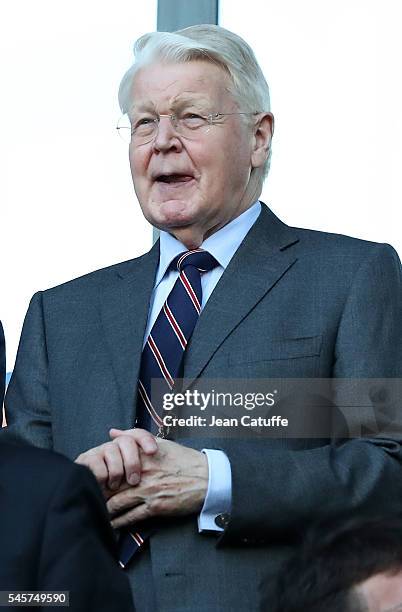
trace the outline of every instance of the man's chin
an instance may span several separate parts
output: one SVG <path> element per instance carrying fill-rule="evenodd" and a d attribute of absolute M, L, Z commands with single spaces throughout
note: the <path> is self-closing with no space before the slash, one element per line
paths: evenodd
<path fill-rule="evenodd" d="M 191 210 L 189 203 L 178 199 L 173 199 L 165 201 L 153 203 L 148 220 L 153 225 L 159 229 L 170 231 L 175 228 L 181 228 L 189 226 L 195 222 L 194 214 Z"/>

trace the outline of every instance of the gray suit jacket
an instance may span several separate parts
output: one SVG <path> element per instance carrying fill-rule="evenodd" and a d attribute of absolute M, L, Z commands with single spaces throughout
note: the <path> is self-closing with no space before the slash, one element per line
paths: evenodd
<path fill-rule="evenodd" d="M 402 377 L 402 286 L 400 261 L 390 246 L 286 226 L 264 205 L 260 216 L 244 240 L 212 294 L 198 322 L 186 354 L 184 374 L 188 379 L 238 377 L 273 378 L 340 377 Z M 151 539 L 149 549 L 138 555 L 128 569 L 138 611 L 184 612 L 253 611 L 258 609 L 258 584 L 266 572 L 270 581 L 307 522 L 348 510 L 375 511 L 392 504 L 402 510 L 402 455 L 398 440 L 377 439 L 355 439 L 334 446 L 320 439 L 250 440 L 185 439 L 182 443 L 198 448 L 221 448 L 229 456 L 232 472 L 232 515 L 223 535 L 197 533 L 196 516 L 166 520 Z M 37 446 L 53 448 L 71 458 L 107 440 L 109 427 L 130 428 L 135 417 L 136 387 L 144 332 L 158 259 L 158 243 L 146 255 L 79 278 L 34 296 L 26 317 L 14 373 L 8 389 L 6 405 L 9 430 L 2 435 L 21 437 Z"/>

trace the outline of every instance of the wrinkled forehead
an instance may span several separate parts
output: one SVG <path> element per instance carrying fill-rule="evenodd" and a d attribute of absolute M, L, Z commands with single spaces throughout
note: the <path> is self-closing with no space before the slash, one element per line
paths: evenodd
<path fill-rule="evenodd" d="M 133 78 L 130 95 L 130 109 L 151 108 L 159 109 L 162 107 L 171 110 L 175 110 L 193 105 L 201 110 L 210 110 L 220 105 L 235 107 L 235 102 L 232 91 L 231 80 L 228 74 L 221 66 L 208 61 L 197 60 L 178 63 L 156 61 L 139 67 Z"/>

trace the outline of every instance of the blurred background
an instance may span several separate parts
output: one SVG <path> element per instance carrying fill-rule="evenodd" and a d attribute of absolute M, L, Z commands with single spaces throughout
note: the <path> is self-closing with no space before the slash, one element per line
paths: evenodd
<path fill-rule="evenodd" d="M 132 61 L 132 44 L 137 37 L 148 31 L 169 28 L 169 18 L 179 15 L 179 25 L 185 25 L 211 2 L 196 0 L 182 3 L 182 14 L 179 0 L 116 0 L 112 3 L 102 0 L 3 0 L 0 27 L 0 51 L 2 59 L 0 109 L 0 181 L 2 286 L 0 300 L 0 315 L 7 338 L 7 371 L 13 368 L 23 318 L 32 294 L 95 269 L 140 255 L 152 246 L 152 229 L 142 217 L 131 183 L 127 147 L 114 130 L 120 115 L 116 94 L 121 77 Z M 397 0 L 250 0 L 245 2 L 222 1 L 214 3 L 219 24 L 242 35 L 253 47 L 271 88 L 272 110 L 277 120 L 271 169 L 262 197 L 284 221 L 292 225 L 352 235 L 369 240 L 391 243 L 402 254 L 402 84 L 400 62 L 402 55 L 402 3 Z"/>

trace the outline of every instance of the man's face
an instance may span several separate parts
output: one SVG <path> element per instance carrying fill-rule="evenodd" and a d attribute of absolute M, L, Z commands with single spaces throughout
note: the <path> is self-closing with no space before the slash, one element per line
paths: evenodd
<path fill-rule="evenodd" d="M 135 190 L 144 215 L 151 224 L 173 234 L 190 248 L 198 247 L 203 239 L 246 210 L 259 194 L 249 177 L 253 165 L 263 165 L 252 154 L 255 141 L 252 128 L 238 115 L 224 117 L 221 122 L 198 130 L 191 139 L 178 135 L 167 116 L 161 118 L 158 130 L 152 141 L 145 144 L 136 144 L 132 141 L 130 147 L 130 164 Z M 204 61 L 194 61 L 186 63 L 153 63 L 140 69 L 134 77 L 132 115 L 150 117 L 174 114 L 184 111 L 205 116 L 215 112 L 230 113 L 240 111 L 228 89 L 230 85 L 229 77 L 221 67 Z"/>
<path fill-rule="evenodd" d="M 355 592 L 362 597 L 366 605 L 367 612 L 402 612 L 402 571 L 395 573 L 386 573 L 376 574 L 355 587 Z"/>

